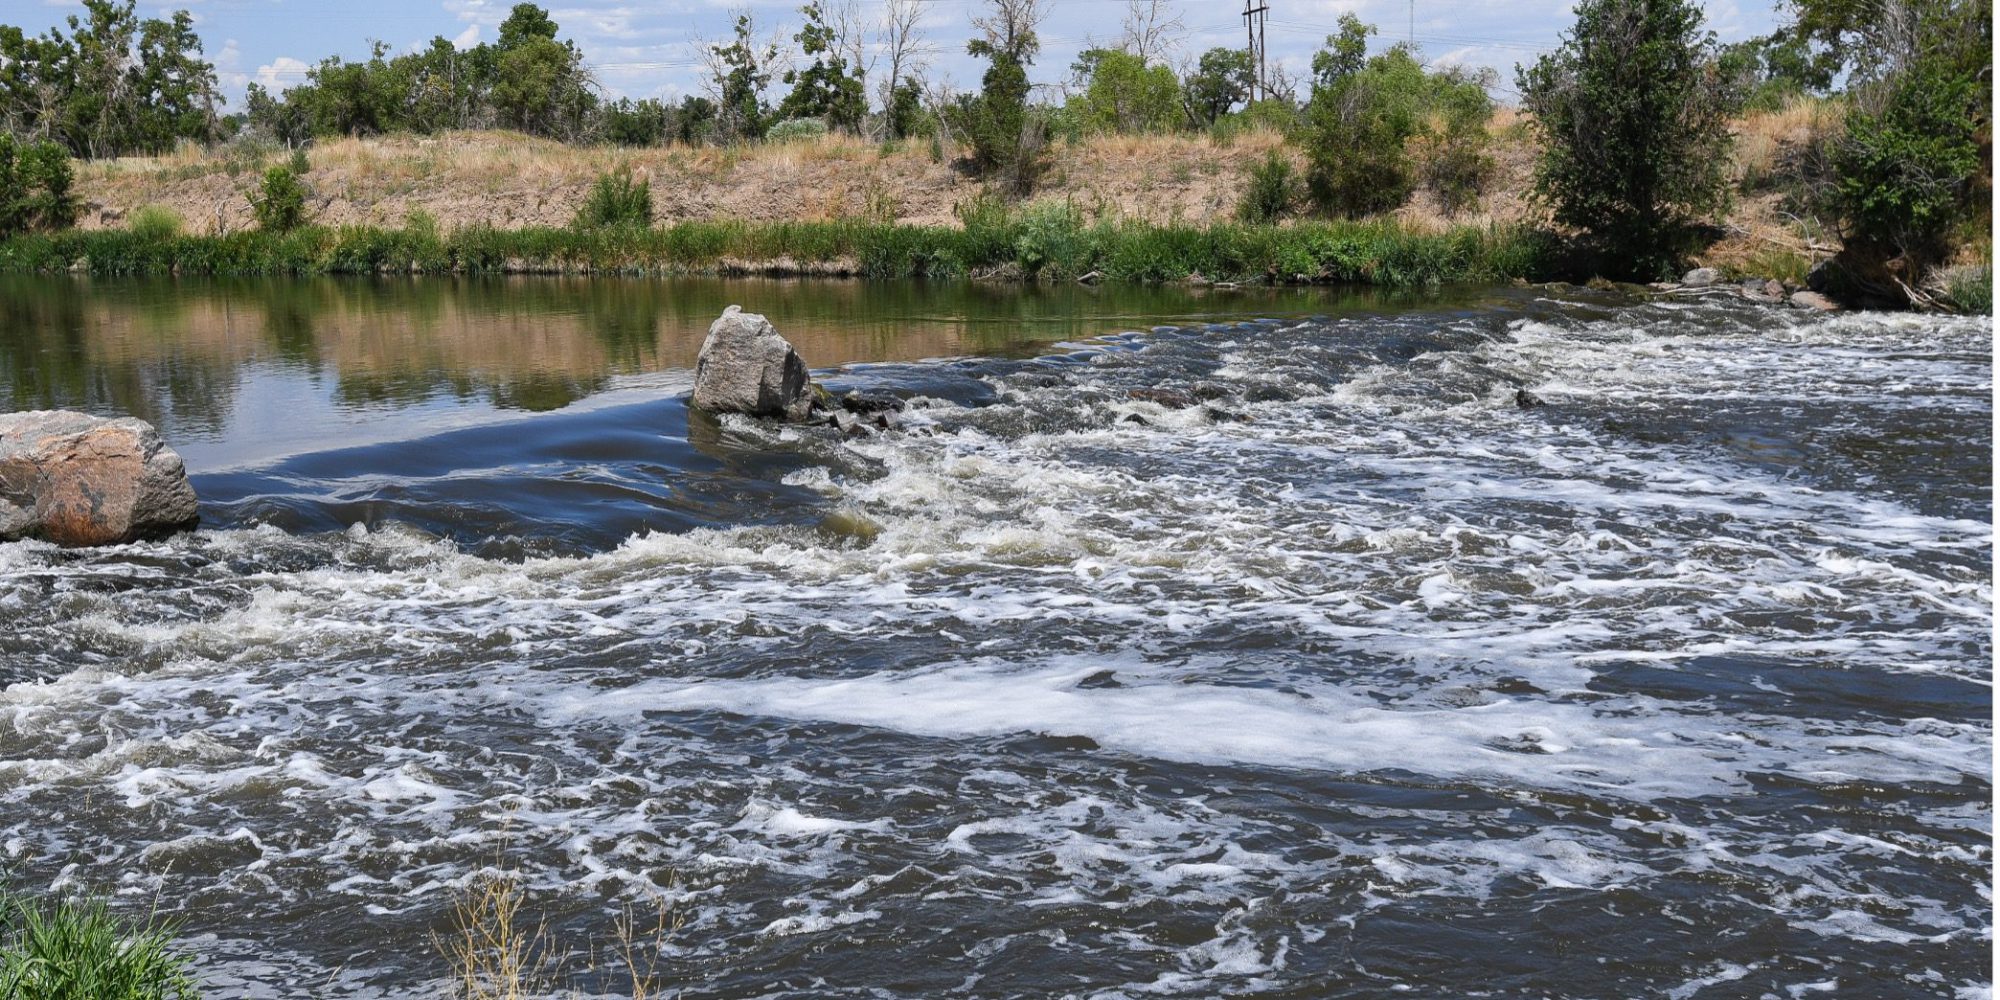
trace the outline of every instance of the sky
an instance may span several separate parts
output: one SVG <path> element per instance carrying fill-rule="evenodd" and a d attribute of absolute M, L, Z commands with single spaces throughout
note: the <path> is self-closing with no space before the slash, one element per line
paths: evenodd
<path fill-rule="evenodd" d="M 233 110 L 250 81 L 278 90 L 304 81 L 306 69 L 328 54 L 364 59 L 374 39 L 402 52 L 443 36 L 462 47 L 493 41 L 514 0 L 140 0 L 140 15 L 154 18 L 176 9 L 190 10 Z M 1514 67 L 1551 48 L 1572 20 L 1570 0 L 1260 0 L 1268 6 L 1268 59 L 1300 79 L 1340 15 L 1351 12 L 1379 28 L 1372 50 L 1412 38 L 1431 63 L 1490 67 L 1499 72 L 1494 94 L 1504 102 L 1513 97 Z M 576 41 L 608 97 L 673 98 L 702 91 L 700 45 L 729 35 L 737 9 L 751 12 L 762 35 L 797 31 L 799 0 L 549 0 L 543 3 L 561 27 L 561 36 Z M 1050 13 L 1040 31 L 1044 49 L 1030 75 L 1038 85 L 1062 81 L 1078 51 L 1119 39 L 1127 0 L 1049 0 Z M 976 87 L 983 64 L 965 55 L 971 16 L 985 6 L 984 0 L 927 0 L 924 22 L 930 77 L 966 89 Z M 1243 0 L 1168 0 L 1186 29 L 1177 52 L 1189 60 L 1211 47 L 1244 45 Z M 1767 33 L 1779 22 L 1774 0 L 1722 0 L 1704 5 L 1711 29 L 1725 42 Z M 39 35 L 83 8 L 71 0 L 0 0 L 0 21 Z M 856 0 L 867 18 L 880 18 L 882 0 Z"/>

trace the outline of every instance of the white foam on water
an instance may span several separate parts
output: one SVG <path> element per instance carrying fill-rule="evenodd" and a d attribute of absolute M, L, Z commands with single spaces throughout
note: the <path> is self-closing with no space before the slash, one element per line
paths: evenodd
<path fill-rule="evenodd" d="M 1311 325 L 1236 336 L 1204 378 L 1288 387 L 1300 399 L 1227 403 L 1245 422 L 999 379 L 1003 402 L 978 410 L 933 400 L 921 410 L 929 432 L 852 443 L 866 474 L 812 469 L 789 478 L 879 529 L 865 545 L 800 527 L 722 527 L 640 536 L 594 556 L 502 562 L 471 557 L 449 541 L 393 528 L 302 540 L 266 528 L 209 532 L 76 558 L 34 542 L 0 546 L 0 609 L 30 637 L 15 656 L 65 668 L 0 689 L 0 845 L 19 863 L 75 856 L 135 893 L 180 883 L 139 859 L 237 852 L 247 830 L 272 890 L 250 891 L 268 920 L 310 911 L 295 884 L 389 916 L 424 913 L 499 851 L 512 851 L 538 891 L 640 896 L 688 872 L 696 933 L 725 961 L 732 934 L 787 938 L 896 917 L 912 897 L 1105 915 L 1321 892 L 1343 914 L 1428 899 L 1486 899 L 1518 881 L 1552 892 L 1603 894 L 1690 872 L 1728 872 L 1800 931 L 1837 947 L 1932 946 L 1980 933 L 1983 919 L 1938 887 L 1931 898 L 1872 884 L 1860 871 L 1984 870 L 1954 838 L 1991 820 L 1983 807 L 1916 804 L 1894 822 L 1798 828 L 1704 804 L 1753 799 L 1769 781 L 1846 796 L 1856 787 L 1977 789 L 1992 780 L 1988 721 L 1936 718 L 1922 703 L 1871 716 L 1805 700 L 1802 674 L 1990 687 L 1991 527 L 1860 481 L 1830 483 L 1747 462 L 1701 441 L 1623 436 L 1581 413 L 1796 399 L 1893 414 L 1971 414 L 1990 402 L 1989 325 L 1863 317 L 1759 323 L 1689 336 L 1680 310 L 1651 309 L 1602 322 L 1518 322 L 1502 336 L 1329 380 L 1310 357 Z M 1555 818 L 1504 825 L 1439 807 L 1322 803 L 1341 816 L 1380 818 L 1382 829 L 1298 834 L 1215 788 L 1135 788 L 1127 776 L 1190 767 L 1290 790 L 1343 781 L 1514 798 Z M 1294 921 L 1224 922 L 1193 947 L 1133 929 L 1126 947 L 1186 952 L 1161 971 L 1099 995 L 1207 995 L 1287 980 L 1307 939 Z M 1723 995 L 1750 967 L 1717 965 L 1659 990 Z M 1150 372 L 1165 341 L 1091 366 L 1093 380 Z M 1060 755 L 1006 748 L 1023 735 L 1070 740 Z M 1540 412 L 1513 408 L 1510 378 L 1552 402 Z M 767 892 L 781 882 L 786 914 L 731 893 Z M 13 613 L 56 603 L 56 621 Z"/>

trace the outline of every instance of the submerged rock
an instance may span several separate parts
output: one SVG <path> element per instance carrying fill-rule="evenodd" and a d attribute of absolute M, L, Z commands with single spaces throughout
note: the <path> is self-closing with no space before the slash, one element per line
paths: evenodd
<path fill-rule="evenodd" d="M 0 541 L 31 537 L 71 546 L 114 544 L 164 535 L 195 526 L 198 518 L 197 498 L 187 479 L 182 458 L 164 444 L 153 425 L 135 418 L 105 418 L 69 411 L 36 411 L 0 415 Z"/>
<path fill-rule="evenodd" d="M 1838 310 L 1840 306 L 1827 296 L 1818 292 L 1809 290 L 1795 292 L 1790 296 L 1789 301 L 1792 306 L 1809 310 L 1829 312 Z"/>
<path fill-rule="evenodd" d="M 1171 410 L 1184 409 L 1194 406 L 1198 401 L 1194 394 L 1183 390 L 1164 388 L 1138 388 L 1127 391 L 1128 398 L 1135 401 L 1151 402 Z"/>
<path fill-rule="evenodd" d="M 906 403 L 900 398 L 887 393 L 852 390 L 838 398 L 838 406 L 850 413 L 865 416 L 904 411 Z"/>
<path fill-rule="evenodd" d="M 1514 401 L 1516 406 L 1521 409 L 1528 409 L 1537 408 L 1545 405 L 1545 401 L 1525 387 L 1519 387 L 1514 394 Z"/>
<path fill-rule="evenodd" d="M 702 346 L 696 366 L 692 405 L 713 413 L 735 413 L 797 421 L 806 420 L 813 408 L 814 398 L 806 365 L 793 347 L 764 316 L 744 312 L 733 304 L 714 322 Z"/>

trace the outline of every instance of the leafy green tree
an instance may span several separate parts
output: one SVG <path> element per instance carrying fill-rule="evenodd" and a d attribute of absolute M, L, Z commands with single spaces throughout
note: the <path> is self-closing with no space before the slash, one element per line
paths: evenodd
<path fill-rule="evenodd" d="M 751 17 L 747 13 L 738 15 L 734 29 L 734 41 L 728 45 L 710 46 L 711 68 L 717 100 L 720 131 L 725 139 L 760 138 L 774 115 L 763 97 L 771 78 L 770 64 L 776 59 L 776 47 L 768 45 L 759 50 L 753 40 L 754 26 Z"/>
<path fill-rule="evenodd" d="M 300 102 L 272 95 L 254 81 L 247 86 L 245 120 L 249 126 L 264 132 L 288 147 L 296 148 L 310 139 L 312 134 L 312 123 L 308 107 Z"/>
<path fill-rule="evenodd" d="M 1930 298 L 1924 287 L 1933 269 L 1948 260 L 1957 230 L 1987 230 L 1991 212 L 1991 5 L 1985 0 L 1929 0 L 1889 6 L 1885 22 L 1846 42 L 1844 49 L 1856 59 L 1845 132 L 1834 144 L 1832 189 L 1822 199 L 1840 222 L 1845 246 L 1836 261 L 1853 285 L 1873 294 L 1924 304 Z"/>
<path fill-rule="evenodd" d="M 1543 148 L 1536 175 L 1536 194 L 1553 208 L 1556 222 L 1587 233 L 1603 253 L 1607 266 L 1633 276 L 1657 277 L 1672 271 L 1688 247 L 1697 223 L 1725 205 L 1731 136 L 1727 122 L 1737 103 L 1734 90 L 1717 65 L 1714 36 L 1704 31 L 1702 12 L 1691 0 L 1579 0 L 1576 23 L 1558 49 L 1519 73 L 1519 89 Z"/>
<path fill-rule="evenodd" d="M 1254 78 L 1254 68 L 1247 50 L 1219 47 L 1210 49 L 1199 58 L 1195 71 L 1184 80 L 1183 99 L 1189 119 L 1198 126 L 1211 126 L 1237 106 L 1250 100 Z"/>
<path fill-rule="evenodd" d="M 616 145 L 633 147 L 644 147 L 657 145 L 667 138 L 671 110 L 660 101 L 648 99 L 635 102 L 627 98 L 603 106 L 602 121 L 605 138 Z"/>
<path fill-rule="evenodd" d="M 891 139 L 905 139 L 918 133 L 930 117 L 923 107 L 922 98 L 922 88 L 915 78 L 906 77 L 891 88 L 888 101 L 884 111 L 885 127 Z"/>
<path fill-rule="evenodd" d="M 1043 167 L 1043 154 L 1048 138 L 1047 123 L 1030 114 L 1027 69 L 1040 47 L 1035 29 L 1043 13 L 1038 0 L 992 0 L 993 10 L 988 17 L 974 19 L 985 35 L 968 43 L 967 54 L 988 60 L 978 96 L 964 96 L 953 110 L 954 125 L 966 138 L 971 148 L 970 161 L 977 170 L 1021 194 L 1031 190 Z"/>
<path fill-rule="evenodd" d="M 851 71 L 845 59 L 835 48 L 836 34 L 827 22 L 823 3 L 813 0 L 800 8 L 805 24 L 794 37 L 805 55 L 813 59 L 803 70 L 787 71 L 783 80 L 792 87 L 777 112 L 780 118 L 819 118 L 833 128 L 857 131 L 867 110 L 864 86 L 858 74 Z"/>
<path fill-rule="evenodd" d="M 1487 128 L 1494 112 L 1488 86 L 1493 82 L 1491 71 L 1476 73 L 1451 66 L 1426 76 L 1427 119 L 1416 143 L 1419 182 L 1436 196 L 1440 205 L 1451 214 L 1469 209 L 1483 191 L 1495 165 L 1488 151 L 1492 140 Z"/>
<path fill-rule="evenodd" d="M 370 58 L 364 62 L 349 62 L 337 56 L 330 56 L 308 71 L 309 90 L 298 96 L 307 106 L 315 134 L 358 136 L 377 135 L 404 127 L 402 112 L 408 95 L 409 79 L 386 59 L 390 47 L 379 41 L 372 44 Z"/>
<path fill-rule="evenodd" d="M 1392 209 L 1404 203 L 1416 185 L 1415 166 L 1407 146 L 1425 129 L 1425 72 L 1409 49 L 1399 46 L 1316 89 L 1302 115 L 1298 135 L 1310 163 L 1305 180 L 1312 202 L 1323 214 L 1355 217 Z"/>
<path fill-rule="evenodd" d="M 532 3 L 518 3 L 510 9 L 509 16 L 499 28 L 498 47 L 503 53 L 538 41 L 556 41 L 559 33 L 559 27 L 546 10 Z"/>
<path fill-rule="evenodd" d="M 58 28 L 31 39 L 17 27 L 0 26 L 0 121 L 11 134 L 58 141 L 76 155 L 97 157 L 163 151 L 181 139 L 209 140 L 218 134 L 216 82 L 212 66 L 200 58 L 201 45 L 186 11 L 162 20 L 140 20 L 133 0 L 85 0 L 83 16 L 67 16 L 68 35 Z"/>
<path fill-rule="evenodd" d="M 1831 86 L 1837 67 L 1826 53 L 1814 51 L 1809 39 L 1795 30 L 1783 30 L 1723 47 L 1718 56 L 1718 69 L 1744 93 L 1744 107 L 1770 111 L 1778 109 L 1787 100 L 1800 95 L 1825 93 Z"/>
<path fill-rule="evenodd" d="M 1353 13 L 1345 13 L 1339 18 L 1337 32 L 1327 37 L 1325 47 L 1314 54 L 1311 62 L 1314 90 L 1333 88 L 1346 78 L 1360 72 L 1366 63 L 1367 38 L 1377 30 L 1374 26 L 1361 22 Z"/>
<path fill-rule="evenodd" d="M 712 100 L 697 96 L 686 96 L 676 111 L 672 130 L 675 138 L 685 144 L 700 144 L 714 141 L 717 137 L 718 121 L 718 109 Z"/>
<path fill-rule="evenodd" d="M 569 44 L 534 36 L 501 53 L 496 81 L 491 92 L 492 103 L 501 123 L 531 134 L 574 140 L 578 136 L 585 116 L 594 100 L 583 83 L 580 54 Z"/>
<path fill-rule="evenodd" d="M 1083 52 L 1072 70 L 1085 92 L 1070 102 L 1084 129 L 1096 132 L 1134 133 L 1166 131 L 1174 126 L 1181 115 L 1179 82 L 1171 69 L 1163 65 L 1147 65 L 1140 57 L 1120 50 L 1094 49 Z"/>

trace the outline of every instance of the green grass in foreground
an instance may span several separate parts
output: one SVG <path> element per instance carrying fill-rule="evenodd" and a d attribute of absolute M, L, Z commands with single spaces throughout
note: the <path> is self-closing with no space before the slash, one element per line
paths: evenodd
<path fill-rule="evenodd" d="M 0 1000 L 196 1000 L 199 991 L 189 969 L 190 957 L 172 948 L 172 926 L 151 920 L 136 926 L 111 914 L 102 900 L 54 899 L 34 902 L 0 887 Z"/>
<path fill-rule="evenodd" d="M 1109 281 L 1178 282 L 1198 273 L 1210 280 L 1369 284 L 1392 286 L 1534 277 L 1544 272 L 1553 250 L 1547 237 L 1528 229 L 1466 227 L 1438 234 L 1408 232 L 1388 223 L 1309 222 L 1287 227 L 1228 224 L 1206 227 L 1087 221 L 1075 210 L 1059 206 L 971 214 L 963 227 L 907 226 L 865 221 L 763 223 L 689 222 L 660 227 L 464 229 L 446 233 L 424 220 L 402 229 L 306 227 L 289 233 L 245 232 L 216 237 L 112 230 L 23 235 L 0 242 L 0 269 L 23 271 L 85 270 L 93 274 L 305 275 L 310 274 L 544 272 L 574 274 L 679 274 L 745 271 L 852 272 L 868 278 L 942 278 L 999 274 L 1031 280 L 1068 280 L 1096 271 Z"/>

